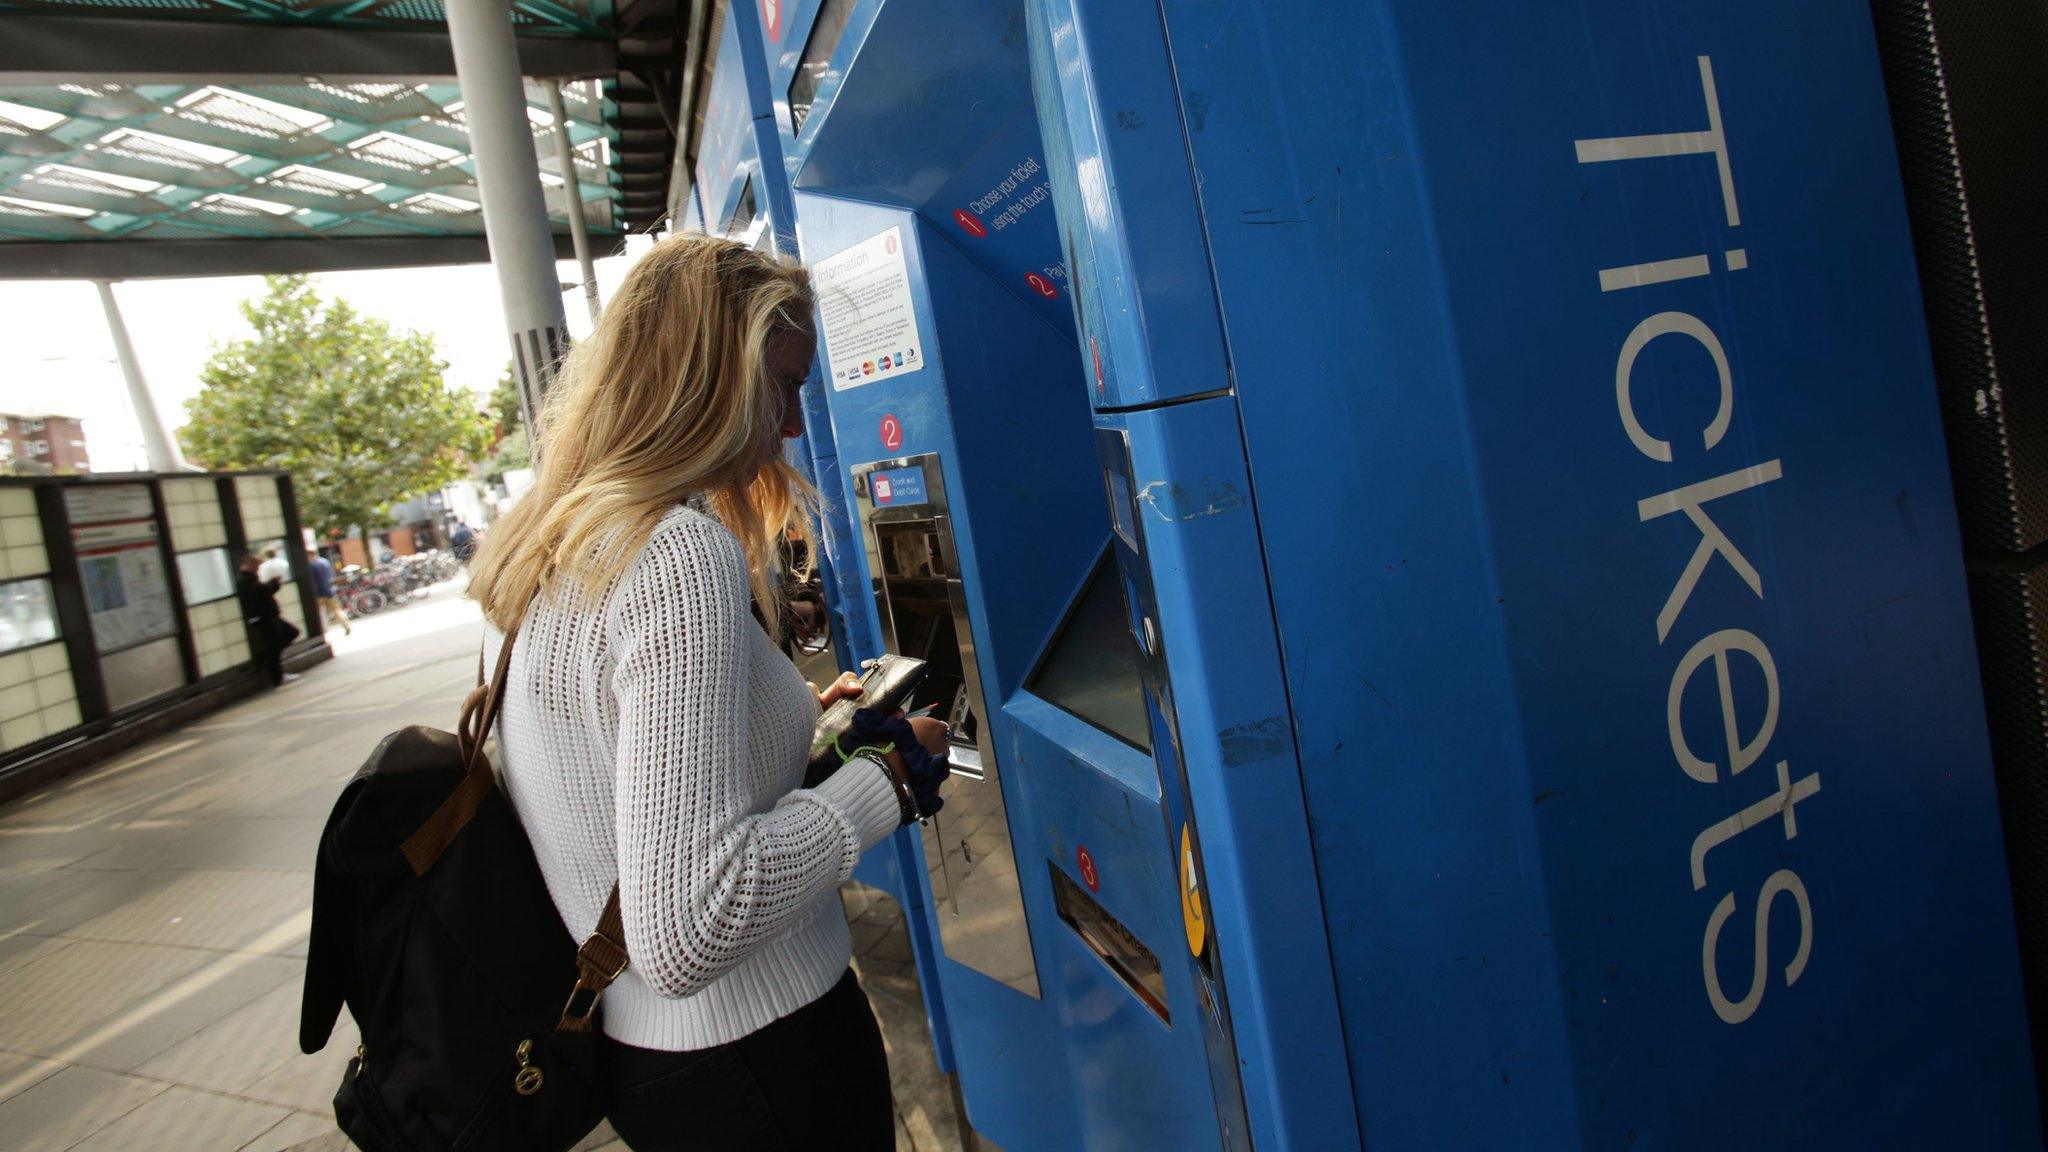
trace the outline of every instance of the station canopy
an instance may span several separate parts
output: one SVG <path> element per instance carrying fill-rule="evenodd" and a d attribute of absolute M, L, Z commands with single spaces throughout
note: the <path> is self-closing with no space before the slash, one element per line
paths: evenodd
<path fill-rule="evenodd" d="M 0 0 L 0 277 L 118 278 L 403 266 L 487 260 L 474 166 L 440 0 Z M 657 226 L 667 213 L 684 34 L 674 0 L 515 0 L 511 5 L 524 75 L 560 79 L 584 217 L 599 254 L 618 249 L 626 232 Z M 528 79 L 528 113 L 559 252 L 568 256 L 568 197 L 546 90 Z"/>

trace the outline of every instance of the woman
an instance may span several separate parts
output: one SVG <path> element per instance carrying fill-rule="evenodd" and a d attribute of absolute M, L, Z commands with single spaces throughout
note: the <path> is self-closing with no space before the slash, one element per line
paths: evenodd
<path fill-rule="evenodd" d="M 814 358 L 813 299 L 805 273 L 734 243 L 695 236 L 666 239 L 637 262 L 591 336 L 570 355 L 541 416 L 536 484 L 480 545 L 469 588 L 490 621 L 486 658 L 518 626 L 499 732 L 504 779 L 567 928 L 579 940 L 591 933 L 616 881 L 631 965 L 603 996 L 615 1128 L 634 1150 L 894 1148 L 887 1061 L 871 1010 L 849 969 L 850 941 L 837 891 L 860 855 L 915 813 L 900 754 L 864 754 L 809 791 L 799 788 L 819 707 L 860 689 L 846 677 L 822 697 L 805 683 L 770 634 L 782 618 L 773 566 L 777 542 L 809 512 L 815 496 L 780 456 L 780 440 L 801 433 L 800 391 Z M 944 725 L 922 722 L 914 733 L 934 754 L 943 751 Z"/>

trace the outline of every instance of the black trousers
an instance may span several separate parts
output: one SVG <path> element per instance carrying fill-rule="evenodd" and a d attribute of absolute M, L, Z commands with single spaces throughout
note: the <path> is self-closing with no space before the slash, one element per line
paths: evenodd
<path fill-rule="evenodd" d="M 266 674 L 272 686 L 282 685 L 284 672 L 281 660 L 284 650 L 298 635 L 298 630 L 280 619 L 255 618 L 248 622 L 255 659 Z"/>
<path fill-rule="evenodd" d="M 749 1035 L 720 1047 L 690 1052 L 660 1052 L 612 1042 L 607 1045 L 612 1126 L 634 1152 L 894 1152 L 894 1121 L 887 1061 L 879 1029 L 865 996 L 850 969 L 830 991 L 808 1006 Z"/>

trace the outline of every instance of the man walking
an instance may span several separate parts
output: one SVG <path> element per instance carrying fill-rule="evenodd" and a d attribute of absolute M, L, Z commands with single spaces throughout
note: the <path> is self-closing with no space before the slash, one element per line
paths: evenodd
<path fill-rule="evenodd" d="M 345 635 L 353 635 L 350 621 L 336 597 L 332 564 L 314 549 L 308 549 L 308 564 L 318 603 L 324 619 L 330 628 L 333 621 L 338 621 L 344 630 Z"/>

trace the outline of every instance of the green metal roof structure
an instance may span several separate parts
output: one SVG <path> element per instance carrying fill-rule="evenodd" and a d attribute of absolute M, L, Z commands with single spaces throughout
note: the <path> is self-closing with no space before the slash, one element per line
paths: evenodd
<path fill-rule="evenodd" d="M 486 260 L 480 204 L 440 0 L 0 0 L 0 277 L 118 278 L 419 265 Z M 600 252 L 617 249 L 627 231 L 657 225 L 666 214 L 685 35 L 673 0 L 512 0 L 523 74 L 561 79 L 584 219 Z M 545 89 L 528 81 L 528 115 L 560 253 L 569 254 L 566 193 Z"/>

